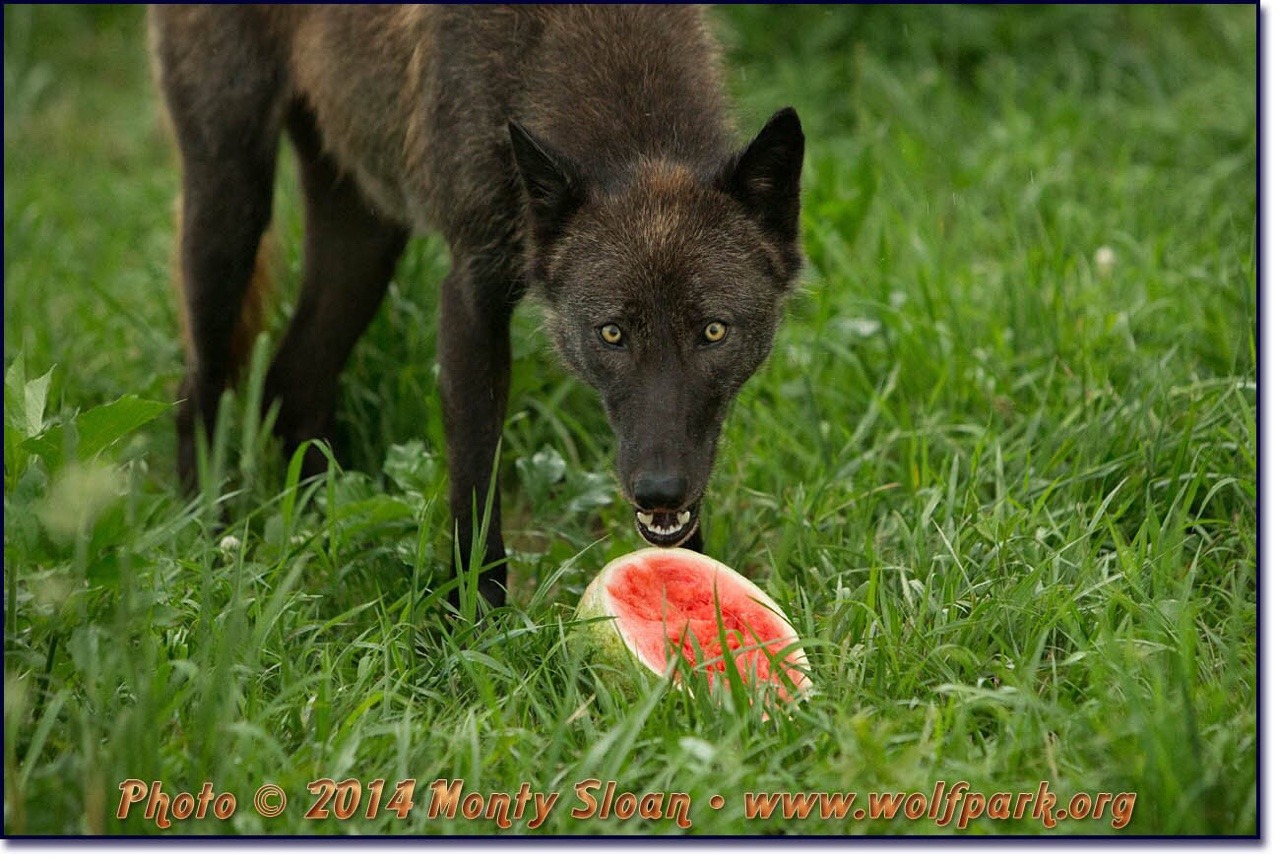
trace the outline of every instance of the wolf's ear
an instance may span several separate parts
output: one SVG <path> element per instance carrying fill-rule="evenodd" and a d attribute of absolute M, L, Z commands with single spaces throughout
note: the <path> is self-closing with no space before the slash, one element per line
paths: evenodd
<path fill-rule="evenodd" d="M 740 202 L 750 214 L 767 232 L 787 245 L 794 243 L 798 235 L 800 178 L 804 152 L 804 136 L 797 113 L 792 107 L 786 107 L 774 114 L 751 143 L 724 166 L 717 181 L 718 186 Z"/>
<path fill-rule="evenodd" d="M 534 237 L 537 247 L 544 248 L 560 236 L 569 219 L 585 200 L 584 185 L 576 168 L 518 122 L 510 121 L 508 127 L 512 148 L 518 169 L 529 197 L 534 223 Z"/>

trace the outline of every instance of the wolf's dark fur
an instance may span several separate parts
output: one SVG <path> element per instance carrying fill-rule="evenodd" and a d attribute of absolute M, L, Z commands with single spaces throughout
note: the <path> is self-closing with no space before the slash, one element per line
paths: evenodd
<path fill-rule="evenodd" d="M 453 266 L 442 286 L 439 357 L 453 512 L 465 564 L 475 504 L 483 504 L 506 406 L 510 367 L 509 324 L 512 309 L 529 287 L 542 299 L 551 337 L 569 368 L 599 391 L 619 442 L 617 465 L 622 491 L 637 508 L 637 527 L 650 542 L 701 547 L 697 513 L 729 401 L 769 352 L 784 294 L 800 267 L 797 233 L 803 135 L 794 111 L 781 110 L 746 148 L 738 151 L 727 115 L 717 53 L 700 9 L 689 7 L 162 7 L 151 11 L 153 52 L 183 163 L 180 264 L 190 345 L 179 419 L 179 468 L 184 484 L 195 480 L 195 434 L 211 431 L 218 399 L 243 359 L 233 350 L 260 242 L 271 216 L 273 179 L 280 137 L 287 133 L 297 151 L 306 206 L 304 274 L 299 305 L 268 374 L 264 407 L 279 401 L 277 431 L 289 447 L 331 433 L 339 374 L 353 345 L 376 311 L 410 232 L 439 230 L 449 243 Z M 504 598 L 505 568 L 498 564 L 482 577 L 482 594 L 496 604 Z M 484 562 L 504 557 L 496 498 Z M 309 473 L 324 468 L 318 457 L 305 463 Z"/>

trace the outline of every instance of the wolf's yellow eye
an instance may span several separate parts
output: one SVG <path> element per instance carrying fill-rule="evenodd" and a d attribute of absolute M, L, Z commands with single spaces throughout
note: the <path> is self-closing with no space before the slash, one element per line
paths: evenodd
<path fill-rule="evenodd" d="M 715 343 L 723 340 L 727 333 L 727 325 L 719 321 L 714 321 L 707 324 L 703 332 L 703 336 L 706 341 L 710 343 Z"/>
<path fill-rule="evenodd" d="M 623 340 L 623 333 L 620 327 L 610 322 L 599 329 L 599 333 L 602 340 L 607 344 L 611 346 L 617 346 L 621 344 Z"/>

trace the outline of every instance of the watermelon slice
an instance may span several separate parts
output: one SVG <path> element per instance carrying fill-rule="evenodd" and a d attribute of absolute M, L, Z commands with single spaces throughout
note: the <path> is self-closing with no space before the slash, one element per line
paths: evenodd
<path fill-rule="evenodd" d="M 587 629 L 592 644 L 610 663 L 625 664 L 629 655 L 651 672 L 663 676 L 673 669 L 675 685 L 681 686 L 687 673 L 704 673 L 711 688 L 728 685 L 727 662 L 731 661 L 748 687 L 770 686 L 784 700 L 810 688 L 809 665 L 803 652 L 797 645 L 797 633 L 775 602 L 757 586 L 722 563 L 692 551 L 673 548 L 647 548 L 618 558 L 607 565 L 585 591 L 576 612 L 579 619 L 599 621 Z"/>

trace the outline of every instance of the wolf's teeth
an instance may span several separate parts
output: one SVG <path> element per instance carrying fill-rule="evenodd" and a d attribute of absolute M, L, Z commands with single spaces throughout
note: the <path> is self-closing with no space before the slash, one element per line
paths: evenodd
<path fill-rule="evenodd" d="M 655 518 L 655 514 L 636 510 L 635 515 L 638 525 L 649 535 L 664 538 L 678 534 L 686 529 L 692 518 L 692 512 L 688 510 L 673 514 L 661 513 Z"/>

